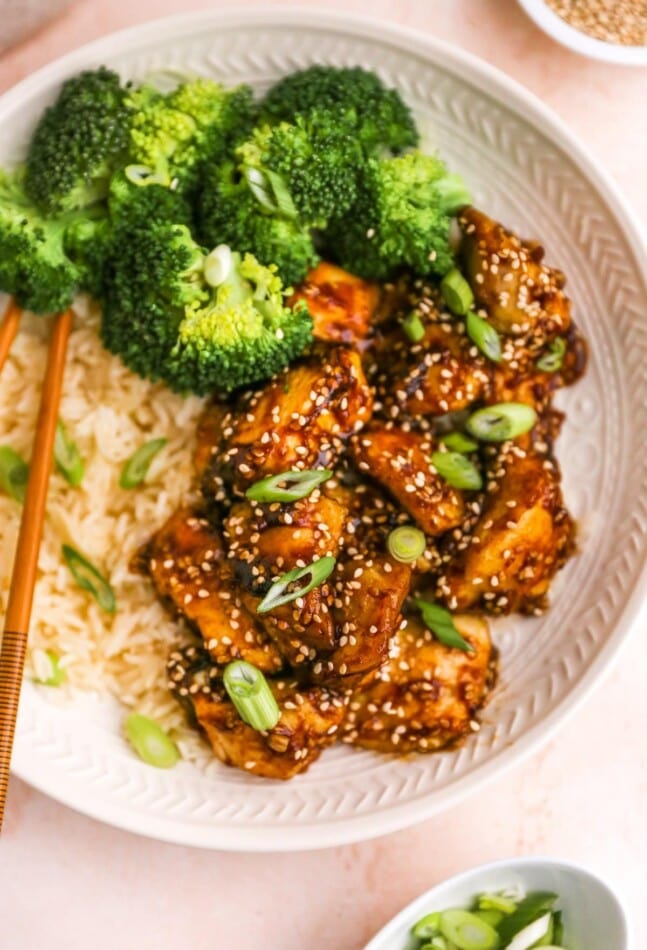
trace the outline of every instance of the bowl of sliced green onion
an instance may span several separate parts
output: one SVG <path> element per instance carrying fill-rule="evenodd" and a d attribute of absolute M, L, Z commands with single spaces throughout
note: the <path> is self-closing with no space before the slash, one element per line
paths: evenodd
<path fill-rule="evenodd" d="M 479 866 L 457 875 L 435 886 L 408 905 L 371 940 L 364 950 L 529 950 L 542 947 L 546 950 L 631 950 L 628 922 L 619 900 L 607 884 L 587 870 L 576 865 L 546 858 L 517 858 Z"/>

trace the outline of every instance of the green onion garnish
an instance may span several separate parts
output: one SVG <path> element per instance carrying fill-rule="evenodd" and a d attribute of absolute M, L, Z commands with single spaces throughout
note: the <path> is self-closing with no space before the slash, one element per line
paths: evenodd
<path fill-rule="evenodd" d="M 120 487 L 124 489 L 131 489 L 141 484 L 145 479 L 153 459 L 166 444 L 167 440 L 165 437 L 151 440 L 140 447 L 125 464 L 122 470 L 119 482 Z"/>
<path fill-rule="evenodd" d="M 437 451 L 432 454 L 431 460 L 436 470 L 446 483 L 455 488 L 464 490 L 479 491 L 483 485 L 483 480 L 480 472 L 474 463 L 459 452 L 449 451 Z"/>
<path fill-rule="evenodd" d="M 523 403 L 511 402 L 505 402 L 482 408 L 473 413 L 466 422 L 466 427 L 470 434 L 480 440 L 490 442 L 500 442 L 516 438 L 532 429 L 537 421 L 537 414 L 533 407 Z"/>
<path fill-rule="evenodd" d="M 420 611 L 424 623 L 440 642 L 447 646 L 460 649 L 466 652 L 475 652 L 473 647 L 463 638 L 456 627 L 451 613 L 439 605 L 421 598 L 414 598 L 414 602 Z"/>
<path fill-rule="evenodd" d="M 478 896 L 478 906 L 479 910 L 494 910 L 502 913 L 506 915 L 515 912 L 518 903 L 501 894 L 497 893 L 484 893 Z"/>
<path fill-rule="evenodd" d="M 307 594 L 313 589 L 323 583 L 335 568 L 336 558 L 332 556 L 325 556 L 302 568 L 296 568 L 282 575 L 278 580 L 274 582 L 257 608 L 257 612 L 264 613 Z M 310 580 L 305 586 L 290 590 L 290 586 L 310 574 Z"/>
<path fill-rule="evenodd" d="M 232 267 L 232 252 L 228 245 L 222 244 L 216 247 L 206 256 L 203 266 L 203 272 L 205 281 L 212 287 L 218 287 L 224 283 L 230 275 Z"/>
<path fill-rule="evenodd" d="M 306 498 L 319 485 L 331 477 L 333 473 L 328 470 L 306 470 L 304 471 L 290 471 L 267 477 L 255 483 L 247 489 L 245 494 L 248 499 L 262 503 L 269 502 L 291 502 Z"/>
<path fill-rule="evenodd" d="M 158 768 L 172 768 L 180 758 L 180 754 L 176 745 L 163 728 L 153 720 L 143 715 L 136 713 L 130 713 L 124 721 L 124 730 L 127 738 L 135 751 L 144 762 Z"/>
<path fill-rule="evenodd" d="M 501 339 L 496 329 L 486 320 L 477 315 L 474 311 L 470 311 L 466 317 L 466 330 L 470 339 L 481 352 L 489 359 L 493 362 L 498 363 L 502 360 L 502 348 Z"/>
<path fill-rule="evenodd" d="M 424 338 L 425 332 L 424 326 L 418 314 L 414 311 L 402 319 L 401 323 L 403 331 L 410 341 L 414 343 L 418 343 Z"/>
<path fill-rule="evenodd" d="M 504 918 L 498 928 L 502 944 L 505 947 L 518 933 L 550 911 L 557 900 L 557 894 L 545 891 L 538 891 L 529 894 L 518 903 L 514 912 Z"/>
<path fill-rule="evenodd" d="M 428 939 L 440 933 L 440 924 L 441 912 L 432 912 L 419 919 L 412 929 L 412 935 L 420 939 Z"/>
<path fill-rule="evenodd" d="M 65 669 L 60 666 L 60 656 L 54 651 L 49 649 L 44 651 L 36 651 L 32 656 L 32 661 L 35 673 L 34 680 L 41 685 L 53 687 L 58 687 L 65 681 L 66 677 Z"/>
<path fill-rule="evenodd" d="M 478 449 L 478 443 L 461 432 L 457 431 L 453 431 L 439 438 L 439 442 L 451 451 L 463 454 L 468 454 Z"/>
<path fill-rule="evenodd" d="M 403 525 L 392 530 L 387 537 L 387 548 L 393 558 L 403 563 L 410 563 L 415 561 L 424 553 L 426 546 L 426 541 L 424 533 L 416 527 L 408 525 Z"/>
<path fill-rule="evenodd" d="M 447 305 L 452 312 L 458 315 L 466 315 L 474 303 L 474 296 L 470 286 L 457 268 L 453 267 L 443 278 L 440 285 L 440 290 L 444 300 Z"/>
<path fill-rule="evenodd" d="M 58 469 L 71 486 L 78 487 L 84 478 L 84 465 L 76 442 L 70 438 L 62 421 L 58 420 L 54 444 L 54 459 Z"/>
<path fill-rule="evenodd" d="M 255 198 L 265 210 L 274 213 L 279 213 L 290 218 L 296 217 L 296 210 L 288 190 L 282 178 L 274 172 L 251 167 L 246 167 L 244 174 L 247 183 Z"/>
<path fill-rule="evenodd" d="M 224 686 L 242 720 L 257 731 L 266 731 L 274 728 L 281 716 L 281 711 L 265 677 L 256 667 L 245 661 L 234 661 L 226 666 L 223 676 Z"/>
<path fill-rule="evenodd" d="M 153 171 L 149 166 L 132 164 L 125 167 L 124 172 L 125 176 L 129 182 L 139 187 L 143 187 L 155 184 L 166 186 L 170 185 L 170 178 L 158 171 Z"/>
<path fill-rule="evenodd" d="M 442 935 L 444 936 L 461 950 L 494 950 L 500 946 L 499 937 L 496 931 L 487 923 L 471 912 L 458 909 L 451 909 L 441 913 L 440 928 Z"/>
<path fill-rule="evenodd" d="M 445 176 L 435 182 L 435 189 L 438 197 L 438 201 L 441 209 L 449 214 L 453 214 L 461 208 L 471 204 L 472 198 L 461 176 L 454 173 Z"/>
<path fill-rule="evenodd" d="M 24 500 L 29 473 L 29 466 L 15 450 L 8 446 L 0 446 L 0 486 L 6 494 L 21 504 Z"/>
<path fill-rule="evenodd" d="M 62 544 L 62 554 L 66 564 L 79 587 L 91 593 L 101 608 L 108 613 L 114 613 L 116 609 L 116 598 L 112 588 L 108 582 L 92 563 L 70 545 Z"/>
<path fill-rule="evenodd" d="M 553 373 L 561 369 L 566 351 L 566 341 L 562 338 L 558 336 L 550 345 L 547 352 L 537 360 L 536 365 L 538 369 L 544 372 Z"/>

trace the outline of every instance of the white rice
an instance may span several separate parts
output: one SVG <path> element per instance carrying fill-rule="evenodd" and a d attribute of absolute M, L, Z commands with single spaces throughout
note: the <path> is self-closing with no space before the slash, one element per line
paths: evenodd
<path fill-rule="evenodd" d="M 192 490 L 195 425 L 204 401 L 196 397 L 182 398 L 161 385 L 142 380 L 102 348 L 98 335 L 98 313 L 86 300 L 80 300 L 69 345 L 60 415 L 86 463 L 82 486 L 73 489 L 57 471 L 52 472 L 30 634 L 27 676 L 42 675 L 45 649 L 56 651 L 67 674 L 63 692 L 72 697 L 77 689 L 113 695 L 124 704 L 154 718 L 171 731 L 187 758 L 203 758 L 205 747 L 184 722 L 184 715 L 166 688 L 165 667 L 169 646 L 178 641 L 182 631 L 159 604 L 149 580 L 128 570 L 130 558 Z M 47 351 L 51 320 L 25 315 L 3 372 L 0 389 L 0 445 L 9 445 L 29 460 Z M 77 587 L 60 555 L 63 542 L 81 551 L 108 579 L 116 594 L 117 611 L 113 616 L 103 612 L 90 594 Z M 0 608 L 5 611 L 21 510 L 19 503 L 0 493 Z M 120 489 L 118 482 L 123 464 L 146 440 L 164 436 L 169 442 L 154 459 L 144 485 L 131 490 Z"/>

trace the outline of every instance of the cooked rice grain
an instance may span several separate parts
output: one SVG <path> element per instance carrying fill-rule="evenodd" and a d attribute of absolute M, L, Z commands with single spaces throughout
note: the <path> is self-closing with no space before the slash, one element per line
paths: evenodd
<path fill-rule="evenodd" d="M 169 645 L 178 641 L 179 627 L 162 609 L 148 580 L 127 569 L 132 554 L 186 497 L 191 485 L 195 425 L 204 400 L 195 397 L 183 398 L 161 386 L 140 379 L 102 348 L 98 335 L 98 315 L 95 308 L 82 299 L 78 306 L 69 345 L 60 415 L 78 445 L 87 470 L 81 487 L 72 489 L 57 471 L 52 473 L 30 634 L 27 676 L 33 677 L 33 650 L 52 649 L 60 655 L 67 674 L 66 692 L 72 696 L 77 689 L 108 693 L 171 729 L 186 757 L 207 759 L 208 753 L 194 732 L 185 726 L 183 715 L 165 686 L 165 666 Z M 52 321 L 26 314 L 3 371 L 0 392 L 0 444 L 8 444 L 28 460 L 31 448 Z M 82 551 L 108 579 L 116 592 L 118 610 L 113 617 L 102 611 L 90 595 L 76 586 L 61 557 L 61 544 L 68 543 Z M 0 607 L 5 611 L 21 508 L 15 501 L 0 493 Z M 145 484 L 127 492 L 117 485 L 123 464 L 146 440 L 164 436 L 169 442 L 153 461 Z"/>

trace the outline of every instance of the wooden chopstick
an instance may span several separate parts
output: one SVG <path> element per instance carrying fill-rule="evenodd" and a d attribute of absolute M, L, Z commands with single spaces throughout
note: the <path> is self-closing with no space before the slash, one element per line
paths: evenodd
<path fill-rule="evenodd" d="M 0 327 L 0 371 L 1 371 L 17 332 L 21 315 L 21 309 L 11 297 L 5 312 Z"/>
<path fill-rule="evenodd" d="M 69 310 L 57 315 L 51 338 L 22 516 L 15 556 L 0 657 L 0 831 L 3 822 L 11 758 L 23 672 L 48 487 L 68 340 L 73 316 Z"/>

